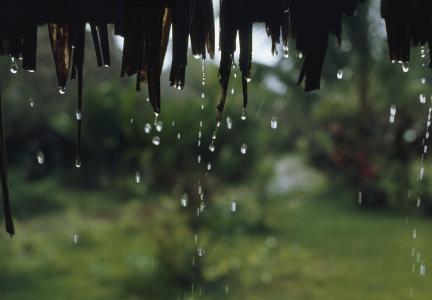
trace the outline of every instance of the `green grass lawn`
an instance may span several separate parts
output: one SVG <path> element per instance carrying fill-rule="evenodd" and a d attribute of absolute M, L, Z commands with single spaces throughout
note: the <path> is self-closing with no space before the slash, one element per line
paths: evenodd
<path fill-rule="evenodd" d="M 348 192 L 330 193 L 302 190 L 270 201 L 266 205 L 266 220 L 268 228 L 253 225 L 243 226 L 243 220 L 248 220 L 258 208 L 244 199 L 235 214 L 227 211 L 218 216 L 212 212 L 227 206 L 227 200 L 222 200 L 208 210 L 210 224 L 223 223 L 228 225 L 208 225 L 199 230 L 197 243 L 177 200 L 163 197 L 158 201 L 145 202 L 137 200 L 113 203 L 109 197 L 94 197 L 90 194 L 62 192 L 79 198 L 80 203 L 92 202 L 79 208 L 74 205 L 63 210 L 18 221 L 17 234 L 11 241 L 4 233 L 0 237 L 0 300 L 53 299 L 299 299 L 333 299 L 357 300 L 372 299 L 410 299 L 410 288 L 413 287 L 413 299 L 430 299 L 432 291 L 432 280 L 428 273 L 432 250 L 431 236 L 432 220 L 417 218 L 406 220 L 406 216 L 373 212 L 355 207 Z M 412 245 L 420 254 L 420 262 L 426 263 L 426 277 L 419 276 L 419 264 L 412 275 L 412 264 L 416 257 L 411 257 Z M 196 265 L 200 266 L 201 278 L 200 283 L 194 283 Z M 196 253 L 196 246 L 205 248 L 205 256 L 199 257 Z M 417 239 L 412 243 L 412 227 L 417 228 Z M 78 244 L 73 243 L 74 232 L 79 232 Z M 195 267 L 191 265 L 195 256 Z"/>

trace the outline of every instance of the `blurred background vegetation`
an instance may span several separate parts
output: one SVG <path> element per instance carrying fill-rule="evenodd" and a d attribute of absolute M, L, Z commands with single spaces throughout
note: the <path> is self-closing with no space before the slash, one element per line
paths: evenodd
<path fill-rule="evenodd" d="M 11 195 L 18 234 L 11 240 L 4 234 L 0 234 L 0 299 L 286 299 L 429 299 L 432 284 L 428 269 L 432 245 L 427 238 L 432 228 L 432 177 L 420 168 L 430 163 L 424 152 L 430 97 L 431 71 L 423 66 L 420 50 L 414 52 L 409 72 L 403 72 L 400 63 L 389 64 L 382 23 L 378 16 L 377 1 L 372 1 L 372 10 L 363 5 L 356 18 L 347 19 L 343 44 L 339 50 L 331 39 L 321 91 L 306 94 L 295 85 L 301 62 L 294 50 L 287 59 L 281 54 L 276 64 L 255 64 L 250 89 L 251 100 L 246 120 L 241 120 L 240 82 L 234 78 L 224 123 L 218 131 L 214 152 L 209 151 L 215 120 L 219 92 L 216 64 L 206 62 L 206 84 L 202 85 L 201 61 L 190 58 L 186 90 L 178 91 L 168 87 L 166 71 L 163 76 L 162 131 L 157 131 L 153 113 L 144 92 L 135 92 L 133 78 L 119 79 L 121 52 L 112 40 L 112 69 L 97 69 L 90 45 L 86 55 L 83 151 L 81 168 L 75 168 L 75 81 L 70 81 L 65 96 L 58 93 L 46 28 L 40 28 L 37 73 L 9 74 L 9 60 L 1 59 L 1 74 L 8 148 Z M 396 111 L 394 122 L 389 121 L 391 108 Z M 427 95 L 426 103 L 420 103 L 421 94 Z M 160 138 L 159 146 L 152 143 L 155 136 Z M 180 200 L 185 193 L 188 199 L 187 205 Z M 243 143 L 248 147 L 244 155 L 241 150 Z"/>

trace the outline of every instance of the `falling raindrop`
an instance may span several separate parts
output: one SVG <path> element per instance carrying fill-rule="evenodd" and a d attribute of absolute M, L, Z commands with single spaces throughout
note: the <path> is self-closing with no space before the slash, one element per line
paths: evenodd
<path fill-rule="evenodd" d="M 137 183 L 137 184 L 141 182 L 141 177 L 140 172 L 137 171 L 135 174 L 135 183 Z"/>
<path fill-rule="evenodd" d="M 421 199 L 419 196 L 417 199 L 417 204 L 416 205 L 418 209 L 421 205 Z"/>
<path fill-rule="evenodd" d="M 215 150 L 215 146 L 213 142 L 209 145 L 209 150 L 212 152 L 216 151 Z"/>
<path fill-rule="evenodd" d="M 192 56 L 196 59 L 201 59 L 202 56 L 199 54 L 195 54 Z"/>
<path fill-rule="evenodd" d="M 74 233 L 73 236 L 73 240 L 74 244 L 77 244 L 79 241 L 79 235 L 76 233 Z"/>
<path fill-rule="evenodd" d="M 339 69 L 341 70 L 338 70 L 337 75 L 337 79 L 341 80 L 342 78 L 343 80 L 344 73 L 343 69 Z"/>
<path fill-rule="evenodd" d="M 362 193 L 360 190 L 358 193 L 358 205 L 362 205 L 363 201 L 363 198 Z"/>
<path fill-rule="evenodd" d="M 155 125 L 157 131 L 160 132 L 162 131 L 163 127 L 163 123 L 162 121 L 158 121 Z"/>
<path fill-rule="evenodd" d="M 201 99 L 205 99 L 205 93 L 201 93 Z"/>
<path fill-rule="evenodd" d="M 177 139 L 180 140 L 181 138 L 181 134 L 179 132 L 177 135 Z"/>
<path fill-rule="evenodd" d="M 253 80 L 249 77 L 247 77 L 246 80 L 247 83 L 249 83 Z"/>
<path fill-rule="evenodd" d="M 66 92 L 66 88 L 64 87 L 59 87 L 58 90 L 59 94 L 64 95 Z"/>
<path fill-rule="evenodd" d="M 78 120 L 78 121 L 82 119 L 82 115 L 81 111 L 78 110 L 76 113 L 76 120 Z"/>
<path fill-rule="evenodd" d="M 188 205 L 189 200 L 188 195 L 187 193 L 183 193 L 180 200 L 182 208 L 183 207 L 187 207 Z"/>
<path fill-rule="evenodd" d="M 270 124 L 271 122 L 271 128 L 275 130 L 276 129 L 278 128 L 278 119 L 276 117 L 272 117 Z"/>
<path fill-rule="evenodd" d="M 75 166 L 76 168 L 80 168 L 81 166 L 81 160 L 77 158 L 75 162 Z"/>
<path fill-rule="evenodd" d="M 33 98 L 28 99 L 30 100 L 30 107 L 32 107 L 33 108 L 35 104 L 35 100 L 34 102 Z"/>
<path fill-rule="evenodd" d="M 421 264 L 420 267 L 420 276 L 426 276 L 426 266 L 423 264 Z"/>
<path fill-rule="evenodd" d="M 159 136 L 155 136 L 154 138 L 153 136 L 152 143 L 157 146 L 160 145 L 160 137 Z"/>
<path fill-rule="evenodd" d="M 422 94 L 419 95 L 420 104 L 421 102 L 422 104 L 426 103 L 426 95 L 422 93 Z"/>
<path fill-rule="evenodd" d="M 207 169 L 209 172 L 212 168 L 212 165 L 213 164 L 209 163 L 207 165 Z"/>
<path fill-rule="evenodd" d="M 198 155 L 197 158 L 197 162 L 200 163 L 201 163 L 201 155 Z"/>
<path fill-rule="evenodd" d="M 233 125 L 232 123 L 232 119 L 229 117 L 226 118 L 227 129 L 230 130 L 231 130 Z"/>
<path fill-rule="evenodd" d="M 407 62 L 403 62 L 401 63 L 403 72 L 405 73 L 409 72 L 409 66 Z"/>
<path fill-rule="evenodd" d="M 237 203 L 235 201 L 231 201 L 230 204 L 230 211 L 234 213 L 235 211 L 236 213 L 237 207 Z"/>
<path fill-rule="evenodd" d="M 235 93 L 235 89 L 233 87 L 231 90 L 231 95 L 234 95 Z"/>
<path fill-rule="evenodd" d="M 425 85 L 426 83 L 426 79 L 427 78 L 423 77 L 421 79 L 421 84 Z"/>
<path fill-rule="evenodd" d="M 130 118 L 130 124 L 133 124 L 134 122 L 134 118 Z"/>
<path fill-rule="evenodd" d="M 151 132 L 152 127 L 150 123 L 146 123 L 144 127 L 144 131 L 147 135 L 148 134 Z"/>
<path fill-rule="evenodd" d="M 10 72 L 13 74 L 17 74 L 18 72 L 18 66 L 15 58 L 13 56 L 11 59 L 11 63 Z"/>
<path fill-rule="evenodd" d="M 396 115 L 397 110 L 396 105 L 392 104 L 390 107 L 390 114 L 389 121 L 390 123 L 394 123 Z"/>
<path fill-rule="evenodd" d="M 247 144 L 245 143 L 243 143 L 241 147 L 241 154 L 243 154 L 243 155 L 247 153 Z"/>
<path fill-rule="evenodd" d="M 205 254 L 205 250 L 203 248 L 199 247 L 198 249 L 197 247 L 197 253 L 199 257 L 203 257 Z"/>
<path fill-rule="evenodd" d="M 413 229 L 412 236 L 413 239 L 416 239 L 417 237 L 417 233 L 416 229 Z"/>
<path fill-rule="evenodd" d="M 43 152 L 39 150 L 39 151 L 36 152 L 36 158 L 39 165 L 40 163 L 40 165 L 44 164 L 45 159 L 44 158 L 44 154 Z"/>

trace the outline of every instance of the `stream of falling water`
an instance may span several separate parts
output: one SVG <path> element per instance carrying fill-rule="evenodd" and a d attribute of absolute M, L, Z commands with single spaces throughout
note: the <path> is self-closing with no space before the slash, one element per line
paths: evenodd
<path fill-rule="evenodd" d="M 411 258 L 411 271 L 412 281 L 409 287 L 409 298 L 415 298 L 415 285 L 421 277 L 426 277 L 426 256 L 421 253 L 421 250 L 418 244 L 418 239 L 422 237 L 423 233 L 417 228 L 416 215 L 420 213 L 422 202 L 421 195 L 415 195 L 411 189 L 408 192 L 408 199 L 415 198 L 415 210 L 411 217 L 407 217 L 407 224 L 410 228 L 411 245 L 409 254 Z M 430 131 L 432 112 L 432 97 L 429 103 L 425 131 L 425 135 L 422 140 L 421 147 L 422 145 L 422 152 L 419 158 L 419 162 L 420 164 L 416 180 L 420 183 L 423 181 L 425 170 L 425 158 L 428 152 L 428 147 L 430 143 Z M 423 73 L 426 66 L 426 60 L 427 52 L 425 48 L 421 46 L 420 53 L 422 71 Z M 422 91 L 419 96 L 419 100 L 422 105 L 426 104 L 427 100 L 426 94 Z M 426 88 L 426 78 L 422 76 L 420 79 L 421 86 Z M 409 68 L 407 64 L 402 64 L 403 72 L 408 72 Z M 394 115 L 396 114 L 396 110 L 394 108 L 393 115 L 393 123 L 394 121 Z"/>

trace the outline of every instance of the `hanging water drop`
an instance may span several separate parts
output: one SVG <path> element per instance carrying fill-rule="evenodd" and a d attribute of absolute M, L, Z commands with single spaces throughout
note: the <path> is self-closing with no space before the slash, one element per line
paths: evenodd
<path fill-rule="evenodd" d="M 155 136 L 154 138 L 153 136 L 152 143 L 157 146 L 160 145 L 160 137 L 159 136 Z"/>
<path fill-rule="evenodd" d="M 202 56 L 199 54 L 195 54 L 192 56 L 196 59 L 201 59 Z"/>
<path fill-rule="evenodd" d="M 420 103 L 425 104 L 426 103 L 426 99 L 427 99 L 426 95 L 422 93 L 422 94 L 419 95 L 419 99 Z"/>
<path fill-rule="evenodd" d="M 289 56 L 289 50 L 288 46 L 284 45 L 286 46 L 283 46 L 283 50 L 284 54 L 283 54 L 285 58 L 288 58 Z"/>
<path fill-rule="evenodd" d="M 245 143 L 243 143 L 240 150 L 243 155 L 247 153 L 247 144 Z"/>
<path fill-rule="evenodd" d="M 30 100 L 30 107 L 32 107 L 33 108 L 35 104 L 35 100 L 34 102 L 33 98 L 28 99 Z"/>
<path fill-rule="evenodd" d="M 201 99 L 205 99 L 205 93 L 201 93 Z"/>
<path fill-rule="evenodd" d="M 424 85 L 426 84 L 426 79 L 427 78 L 423 77 L 421 79 L 421 84 Z"/>
<path fill-rule="evenodd" d="M 162 131 L 163 127 L 163 123 L 162 121 L 158 121 L 155 125 L 157 131 L 160 132 Z"/>
<path fill-rule="evenodd" d="M 74 233 L 73 236 L 73 243 L 76 244 L 79 242 L 79 235 L 76 233 Z"/>
<path fill-rule="evenodd" d="M 179 132 L 177 135 L 177 139 L 180 140 L 181 138 L 181 134 Z"/>
<path fill-rule="evenodd" d="M 406 73 L 409 71 L 409 66 L 407 62 L 403 62 L 401 63 L 403 72 Z"/>
<path fill-rule="evenodd" d="M 140 172 L 137 171 L 135 174 L 135 178 L 134 176 L 135 180 L 135 183 L 139 184 L 141 181 L 141 177 Z"/>
<path fill-rule="evenodd" d="M 201 163 L 201 155 L 198 155 L 197 158 L 197 162 L 200 163 Z"/>
<path fill-rule="evenodd" d="M 189 198 L 188 200 L 188 195 L 187 193 L 183 193 L 180 200 L 182 208 L 183 207 L 187 207 L 188 206 Z"/>
<path fill-rule="evenodd" d="M 38 152 L 37 150 L 36 157 L 38 164 L 42 165 L 43 163 L 44 165 L 44 154 L 43 152 L 39 150 Z"/>
<path fill-rule="evenodd" d="M 241 120 L 244 120 L 242 121 L 246 120 L 246 110 L 243 108 L 241 116 Z"/>
<path fill-rule="evenodd" d="M 341 80 L 342 78 L 343 80 L 344 73 L 343 69 L 339 69 L 341 70 L 338 70 L 337 75 L 337 79 Z"/>
<path fill-rule="evenodd" d="M 249 77 L 247 77 L 246 80 L 247 83 L 249 83 L 253 80 Z"/>
<path fill-rule="evenodd" d="M 234 95 L 235 93 L 235 89 L 233 87 L 231 90 L 231 95 Z"/>
<path fill-rule="evenodd" d="M 151 124 L 147 123 L 146 123 L 144 127 L 144 131 L 147 135 L 148 134 L 150 133 L 152 128 Z"/>
<path fill-rule="evenodd" d="M 207 171 L 210 171 L 212 169 L 212 165 L 213 164 L 209 163 L 207 165 Z"/>
<path fill-rule="evenodd" d="M 212 152 L 216 151 L 215 150 L 215 146 L 213 142 L 209 145 L 209 150 Z"/>
<path fill-rule="evenodd" d="M 59 87 L 58 92 L 60 93 L 58 94 L 64 95 L 66 92 L 66 88 L 64 87 Z"/>

